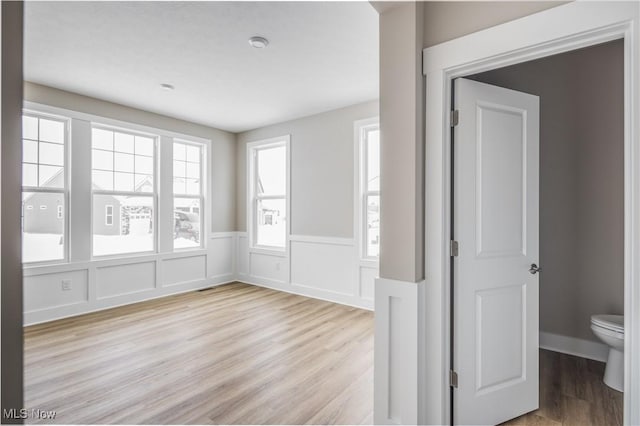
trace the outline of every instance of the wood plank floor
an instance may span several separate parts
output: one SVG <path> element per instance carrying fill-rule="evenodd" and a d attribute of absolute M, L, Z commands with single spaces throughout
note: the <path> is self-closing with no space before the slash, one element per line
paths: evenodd
<path fill-rule="evenodd" d="M 623 394 L 608 387 L 602 381 L 605 365 L 604 363 L 550 351 L 540 349 L 540 409 L 505 423 L 510 426 L 568 425 L 585 426 L 610 426 L 623 424 Z"/>
<path fill-rule="evenodd" d="M 28 408 L 57 411 L 54 423 L 77 424 L 218 424 L 371 424 L 373 419 L 373 313 L 363 310 L 238 283 L 234 283 L 202 292 L 193 292 L 25 328 L 25 404 Z"/>

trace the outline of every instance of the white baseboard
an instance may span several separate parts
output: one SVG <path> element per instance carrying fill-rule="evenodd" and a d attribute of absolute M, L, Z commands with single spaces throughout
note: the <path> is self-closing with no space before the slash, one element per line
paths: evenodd
<path fill-rule="evenodd" d="M 540 332 L 540 337 L 539 344 L 540 348 L 571 355 L 598 361 L 607 362 L 609 347 L 602 343 L 546 332 Z"/>

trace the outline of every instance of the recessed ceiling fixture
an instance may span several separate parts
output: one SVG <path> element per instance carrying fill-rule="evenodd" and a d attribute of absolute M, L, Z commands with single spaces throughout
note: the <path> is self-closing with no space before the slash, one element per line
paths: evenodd
<path fill-rule="evenodd" d="M 172 85 L 167 83 L 163 83 L 159 85 L 163 90 L 168 91 L 172 91 L 176 88 Z"/>
<path fill-rule="evenodd" d="M 269 42 L 266 38 L 258 36 L 254 36 L 248 39 L 248 41 L 251 46 L 255 48 L 260 49 L 264 48 L 268 46 Z"/>

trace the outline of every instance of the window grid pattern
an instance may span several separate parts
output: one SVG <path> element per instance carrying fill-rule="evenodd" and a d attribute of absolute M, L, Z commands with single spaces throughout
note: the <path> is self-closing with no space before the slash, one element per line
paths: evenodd
<path fill-rule="evenodd" d="M 150 193 L 154 192 L 154 152 L 155 140 L 151 137 L 94 127 L 92 131 L 92 178 L 95 189 L 101 191 L 139 192 Z"/>
<path fill-rule="evenodd" d="M 204 205 L 203 190 L 203 175 L 204 171 L 202 166 L 204 153 L 204 148 L 202 144 L 192 143 L 184 141 L 173 141 L 173 172 L 174 214 L 174 249 L 190 249 L 202 247 L 201 231 L 203 227 L 203 214 L 202 210 Z"/>
<path fill-rule="evenodd" d="M 201 178 L 202 170 L 202 146 L 198 145 L 180 142 L 174 142 L 173 149 L 173 177 L 174 195 L 186 195 L 199 196 L 202 192 Z"/>
<path fill-rule="evenodd" d="M 65 184 L 64 174 L 65 158 L 65 120 L 41 117 L 32 115 L 23 115 L 23 186 L 33 188 L 42 187 L 55 188 L 64 188 Z"/>
<path fill-rule="evenodd" d="M 22 217 L 23 263 L 60 262 L 66 259 L 67 224 L 64 212 L 67 200 L 66 156 L 67 136 L 67 119 L 34 113 L 25 113 L 22 117 L 22 149 L 23 153 L 22 166 L 23 170 L 22 181 Z"/>

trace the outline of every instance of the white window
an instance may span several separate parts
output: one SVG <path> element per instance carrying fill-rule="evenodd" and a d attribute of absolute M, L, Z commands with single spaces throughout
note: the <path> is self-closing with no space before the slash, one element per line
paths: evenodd
<path fill-rule="evenodd" d="M 23 116 L 23 137 L 22 141 L 23 157 L 22 167 L 23 207 L 22 229 L 23 233 L 23 263 L 57 261 L 66 259 L 66 223 L 63 214 L 67 198 L 66 154 L 68 119 L 26 112 Z M 38 205 L 39 209 L 34 209 L 33 205 Z"/>
<path fill-rule="evenodd" d="M 156 201 L 155 178 L 155 165 L 156 137 L 127 131 L 95 126 L 92 129 L 92 189 L 93 215 L 93 256 L 98 256 L 155 251 L 155 209 Z M 107 206 L 111 206 L 111 214 L 109 219 Z"/>
<path fill-rule="evenodd" d="M 175 140 L 173 144 L 173 189 L 174 197 L 173 201 L 174 207 L 174 249 L 202 247 L 202 238 L 201 231 L 203 227 L 201 209 L 204 205 L 204 180 L 203 159 L 205 154 L 204 145 L 183 141 Z"/>
<path fill-rule="evenodd" d="M 106 205 L 105 208 L 105 225 L 108 226 L 113 226 L 113 205 Z"/>
<path fill-rule="evenodd" d="M 359 163 L 357 168 L 359 172 L 358 181 L 358 213 L 357 224 L 359 228 L 361 257 L 365 259 L 377 260 L 379 255 L 380 233 L 380 131 L 378 119 L 368 119 L 356 123 L 356 141 L 359 153 L 358 158 Z"/>
<path fill-rule="evenodd" d="M 287 224 L 288 218 L 288 191 L 289 167 L 288 154 L 289 136 L 248 144 L 249 198 L 249 218 L 252 247 L 281 250 L 286 250 L 288 230 Z"/>

